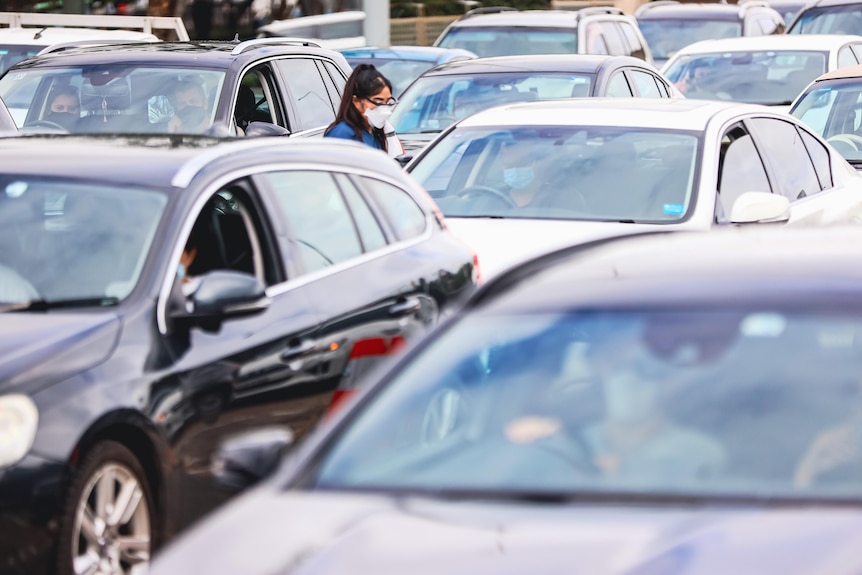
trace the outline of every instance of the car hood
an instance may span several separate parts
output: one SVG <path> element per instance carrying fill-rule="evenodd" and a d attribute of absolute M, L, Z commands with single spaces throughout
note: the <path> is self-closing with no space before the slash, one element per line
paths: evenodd
<path fill-rule="evenodd" d="M 0 394 L 15 391 L 33 393 L 48 385 L 55 383 L 104 361 L 114 347 L 119 331 L 120 322 L 113 313 L 65 313 L 20 312 L 0 314 Z"/>
<path fill-rule="evenodd" d="M 856 550 L 862 541 L 862 510 L 830 509 L 700 508 L 452 502 L 415 498 L 390 498 L 368 495 L 327 494 L 256 490 L 205 521 L 163 552 L 151 566 L 150 575 L 179 573 L 296 575 L 387 574 L 507 575 L 526 574 L 725 575 L 729 573 L 758 573 L 858 575 L 862 560 Z"/>
<path fill-rule="evenodd" d="M 470 246 L 478 255 L 482 276 L 486 279 L 519 262 L 562 247 L 609 237 L 647 231 L 671 230 L 673 225 L 632 224 L 609 222 L 590 222 L 554 220 L 469 218 L 446 217 L 446 222 L 451 232 Z"/>

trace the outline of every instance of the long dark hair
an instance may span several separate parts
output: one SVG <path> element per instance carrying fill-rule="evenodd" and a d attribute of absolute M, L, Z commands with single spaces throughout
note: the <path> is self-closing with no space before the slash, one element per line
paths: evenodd
<path fill-rule="evenodd" d="M 365 124 L 361 115 L 353 103 L 353 96 L 362 99 L 371 97 L 381 92 L 385 86 L 392 90 L 391 82 L 377 70 L 375 66 L 370 64 L 359 64 L 353 71 L 346 83 L 339 109 L 333 123 L 326 128 L 325 133 L 329 132 L 335 125 L 343 121 L 353 129 L 357 140 L 362 141 L 362 132 L 365 128 Z M 374 138 L 379 143 L 383 150 L 388 150 L 384 130 L 371 126 L 371 131 Z"/>

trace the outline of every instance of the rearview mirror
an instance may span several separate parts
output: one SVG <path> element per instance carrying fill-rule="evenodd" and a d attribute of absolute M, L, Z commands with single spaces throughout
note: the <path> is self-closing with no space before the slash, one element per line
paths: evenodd
<path fill-rule="evenodd" d="M 413 160 L 413 156 L 408 154 L 402 154 L 394 158 L 399 164 L 402 168 L 406 166 L 409 162 Z"/>
<path fill-rule="evenodd" d="M 227 438 L 219 447 L 212 459 L 211 471 L 218 485 L 231 490 L 240 490 L 253 485 L 276 469 L 286 451 L 294 443 L 294 433 L 287 427 L 268 427 L 247 432 Z"/>
<path fill-rule="evenodd" d="M 790 202 L 786 197 L 766 192 L 746 192 L 739 196 L 733 204 L 731 211 L 731 222 L 736 224 L 751 223 L 776 223 L 785 222 L 790 219 Z"/>

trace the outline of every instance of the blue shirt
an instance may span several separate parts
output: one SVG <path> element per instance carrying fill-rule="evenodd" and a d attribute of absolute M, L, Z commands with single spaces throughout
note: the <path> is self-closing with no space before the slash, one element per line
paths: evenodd
<path fill-rule="evenodd" d="M 332 127 L 323 137 L 332 137 L 357 141 L 360 141 L 373 148 L 382 150 L 382 147 L 370 132 L 366 130 L 361 130 L 362 139 L 360 140 L 356 138 L 353 128 L 344 121 L 341 121 Z"/>

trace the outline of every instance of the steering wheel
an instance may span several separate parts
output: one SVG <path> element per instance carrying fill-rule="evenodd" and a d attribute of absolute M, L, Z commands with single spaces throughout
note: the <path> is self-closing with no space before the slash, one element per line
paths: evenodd
<path fill-rule="evenodd" d="M 855 134 L 844 133 L 832 136 L 825 141 L 836 147 L 840 147 L 841 144 L 852 147 L 853 151 L 859 151 L 862 147 L 862 137 Z"/>
<path fill-rule="evenodd" d="M 502 202 L 508 207 L 514 208 L 518 207 L 510 197 L 496 189 L 487 186 L 477 185 L 471 185 L 460 190 L 456 195 L 461 198 L 466 198 L 484 195 L 487 196 L 491 196 Z"/>
<path fill-rule="evenodd" d="M 64 127 L 54 122 L 47 120 L 36 120 L 23 125 L 22 128 L 47 128 L 60 131 L 63 133 L 68 133 L 68 130 Z"/>

